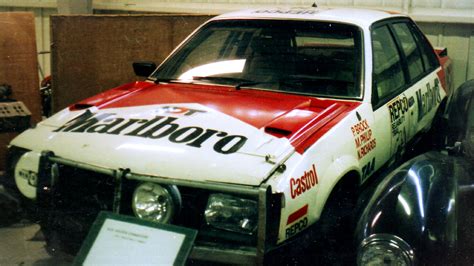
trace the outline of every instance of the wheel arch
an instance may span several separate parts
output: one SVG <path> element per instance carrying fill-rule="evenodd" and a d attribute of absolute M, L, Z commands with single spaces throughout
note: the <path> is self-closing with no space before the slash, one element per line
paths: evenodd
<path fill-rule="evenodd" d="M 362 176 L 359 170 L 355 168 L 350 168 L 345 171 L 342 175 L 331 184 L 330 190 L 331 192 L 326 194 L 328 197 L 318 199 L 323 202 L 322 207 L 320 213 L 320 219 L 324 213 L 327 209 L 331 202 L 336 201 L 342 197 L 348 196 L 351 197 L 355 197 L 352 199 L 356 200 L 357 193 L 359 188 L 361 184 Z"/>

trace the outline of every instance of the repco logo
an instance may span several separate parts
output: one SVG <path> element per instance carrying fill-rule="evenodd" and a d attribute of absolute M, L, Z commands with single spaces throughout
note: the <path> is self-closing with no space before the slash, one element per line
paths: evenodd
<path fill-rule="evenodd" d="M 129 119 L 118 117 L 113 113 L 94 114 L 88 110 L 81 115 L 55 130 L 54 132 L 96 133 L 101 134 L 130 136 L 153 139 L 167 138 L 172 143 L 183 144 L 200 149 L 205 142 L 213 142 L 213 147 L 214 151 L 222 154 L 229 154 L 237 152 L 246 143 L 247 139 L 245 136 L 237 135 L 230 135 L 226 132 L 212 129 L 205 129 L 196 126 L 182 127 L 178 124 L 174 122 L 179 118 L 168 116 L 157 116 L 151 119 L 139 119 L 131 118 Z"/>
<path fill-rule="evenodd" d="M 316 165 L 312 164 L 312 168 L 309 170 L 304 172 L 304 173 L 301 177 L 297 178 L 291 178 L 290 181 L 290 188 L 291 198 L 293 199 L 311 189 L 316 185 L 318 184 L 318 178 L 316 172 L 315 166 Z"/>

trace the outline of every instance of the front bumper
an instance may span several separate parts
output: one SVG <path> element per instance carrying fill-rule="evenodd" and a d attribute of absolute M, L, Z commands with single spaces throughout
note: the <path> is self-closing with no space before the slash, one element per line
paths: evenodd
<path fill-rule="evenodd" d="M 206 234 L 198 232 L 198 236 L 190 255 L 190 259 L 226 263 L 251 264 L 263 264 L 266 253 L 274 247 L 278 231 L 281 206 L 281 194 L 271 194 L 271 188 L 266 185 L 255 187 L 218 183 L 186 181 L 151 175 L 143 175 L 134 173 L 127 169 L 112 169 L 73 161 L 58 157 L 51 152 L 43 152 L 41 156 L 38 176 L 37 193 L 38 208 L 40 213 L 40 223 L 45 234 L 48 245 L 57 245 L 58 250 L 65 247 L 62 240 L 67 232 L 67 238 L 73 236 L 79 239 L 78 244 L 65 252 L 73 253 L 77 250 L 89 228 L 99 211 L 106 210 L 123 214 L 128 214 L 130 202 L 126 194 L 127 187 L 132 182 L 154 182 L 166 185 L 174 185 L 188 189 L 192 189 L 232 194 L 254 199 L 258 202 L 258 229 L 252 241 L 245 241 L 238 243 L 230 243 L 224 239 L 217 237 L 206 239 Z M 65 184 L 72 176 L 61 176 L 62 168 L 78 169 L 83 173 L 92 173 L 108 179 L 97 190 L 98 195 L 90 194 L 87 200 L 72 196 L 75 189 L 81 188 L 81 184 L 71 189 Z M 79 209 L 86 208 L 87 202 L 92 198 L 98 198 L 89 213 L 81 214 Z M 83 226 L 83 231 L 77 234 L 70 231 Z M 83 220 L 78 223 L 77 215 Z M 70 207 L 66 201 L 72 201 Z M 100 200 L 104 197 L 108 200 Z"/>

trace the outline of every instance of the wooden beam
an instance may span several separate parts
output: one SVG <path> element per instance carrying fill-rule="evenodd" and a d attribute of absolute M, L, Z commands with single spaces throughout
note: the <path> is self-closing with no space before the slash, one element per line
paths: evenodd
<path fill-rule="evenodd" d="M 57 0 L 58 13 L 61 14 L 92 14 L 92 0 L 83 0 L 79 1 L 75 0 Z"/>

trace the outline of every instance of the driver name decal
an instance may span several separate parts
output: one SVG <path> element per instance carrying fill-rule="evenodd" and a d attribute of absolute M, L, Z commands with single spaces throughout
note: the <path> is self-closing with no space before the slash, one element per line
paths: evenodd
<path fill-rule="evenodd" d="M 365 157 L 369 153 L 376 148 L 376 140 L 372 134 L 372 130 L 369 125 L 367 120 L 365 119 L 350 127 L 353 134 L 359 160 Z"/>
<path fill-rule="evenodd" d="M 119 135 L 155 139 L 167 138 L 171 143 L 185 144 L 192 147 L 201 148 L 204 143 L 209 142 L 213 142 L 213 150 L 218 153 L 225 154 L 231 154 L 236 152 L 243 147 L 247 140 L 246 136 L 236 135 L 231 135 L 226 132 L 213 129 L 206 129 L 196 126 L 182 127 L 176 122 L 178 118 L 170 116 L 156 116 L 151 119 L 125 118 L 118 117 L 113 113 L 94 114 L 88 110 L 81 115 L 52 131 L 56 132 L 91 133 L 114 135 Z"/>

